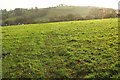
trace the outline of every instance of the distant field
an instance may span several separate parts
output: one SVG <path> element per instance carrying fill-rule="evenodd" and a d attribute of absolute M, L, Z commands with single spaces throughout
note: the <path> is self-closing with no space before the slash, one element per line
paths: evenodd
<path fill-rule="evenodd" d="M 120 56 L 118 48 L 118 21 L 117 17 L 112 19 L 105 19 L 93 20 L 79 21 L 59 22 L 55 23 L 33 24 L 26 25 L 12 26 L 2 27 L 2 52 L 3 56 L 2 67 L 2 74 L 3 78 L 100 78 L 120 78 Z"/>

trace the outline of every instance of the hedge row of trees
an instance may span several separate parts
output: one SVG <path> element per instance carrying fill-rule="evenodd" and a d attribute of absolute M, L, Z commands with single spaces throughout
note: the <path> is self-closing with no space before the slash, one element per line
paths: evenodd
<path fill-rule="evenodd" d="M 18 23 L 27 24 L 31 24 L 38 23 L 34 20 L 37 18 L 42 17 L 46 15 L 48 11 L 48 8 L 47 8 L 40 10 L 36 7 L 35 9 L 31 8 L 32 9 L 27 9 L 17 8 L 14 10 L 7 11 L 6 9 L 0 11 L 2 11 L 2 24 L 4 25 L 8 24 L 6 25 L 20 24 Z"/>
<path fill-rule="evenodd" d="M 44 22 L 54 22 L 63 21 L 67 21 L 80 20 L 84 20 L 97 19 L 112 18 L 118 17 L 117 16 L 117 14 L 115 10 L 114 9 L 102 8 L 98 8 L 100 9 L 96 8 L 92 8 L 89 12 L 88 15 L 84 16 L 83 15 L 79 15 L 72 13 L 73 14 L 68 14 L 64 16 L 58 15 L 60 16 L 51 17 L 50 16 L 49 21 L 48 20 L 44 21 L 35 21 L 36 18 L 41 18 L 45 16 L 46 16 L 46 15 L 51 8 L 47 8 L 39 10 L 37 7 L 35 9 L 31 8 L 32 9 L 25 9 L 17 8 L 14 10 L 7 11 L 6 9 L 0 11 L 2 11 L 2 24 L 5 25 L 20 24 L 18 23 L 27 24 L 32 24 Z"/>
<path fill-rule="evenodd" d="M 118 16 L 116 10 L 112 9 L 102 9 L 92 8 L 94 9 L 90 10 L 88 15 L 83 17 L 84 16 L 72 14 L 65 15 L 67 16 L 62 16 L 54 17 L 49 20 L 52 22 L 65 21 L 72 21 L 81 20 L 85 20 L 98 19 L 112 18 L 116 18 Z"/>

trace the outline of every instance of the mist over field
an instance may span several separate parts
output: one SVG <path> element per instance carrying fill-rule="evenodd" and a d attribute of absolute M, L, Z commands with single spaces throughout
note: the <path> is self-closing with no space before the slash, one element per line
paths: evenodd
<path fill-rule="evenodd" d="M 5 9 L 1 10 L 2 14 L 2 24 L 3 26 L 8 25 L 27 24 L 32 24 L 53 22 L 70 21 L 87 20 L 98 19 L 113 18 L 117 17 L 117 15 L 118 11 L 114 9 L 110 8 L 102 8 L 98 7 L 84 6 L 69 6 L 62 4 L 60 4 L 60 5 L 52 7 L 44 8 L 37 8 L 37 7 L 29 9 L 19 8 L 13 9 L 15 10 L 8 11 Z"/>

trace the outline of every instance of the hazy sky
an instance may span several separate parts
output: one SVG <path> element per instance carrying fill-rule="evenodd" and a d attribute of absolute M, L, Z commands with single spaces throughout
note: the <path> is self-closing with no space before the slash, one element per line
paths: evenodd
<path fill-rule="evenodd" d="M 1 0 L 0 3 L 0 9 L 7 9 L 8 10 L 18 8 L 33 8 L 31 7 L 35 8 L 33 7 L 43 8 L 51 6 L 55 6 L 59 4 L 63 4 L 77 6 L 95 6 L 100 7 L 111 8 L 118 9 L 118 4 L 119 0 Z"/>

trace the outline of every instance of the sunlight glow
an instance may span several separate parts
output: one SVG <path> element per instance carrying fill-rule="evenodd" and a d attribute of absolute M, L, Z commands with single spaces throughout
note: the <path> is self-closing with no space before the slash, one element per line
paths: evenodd
<path fill-rule="evenodd" d="M 65 4 L 69 6 L 71 5 L 74 6 L 93 6 L 102 7 L 109 8 L 118 9 L 118 4 L 119 0 L 18 0 L 20 1 L 16 0 L 1 0 L 0 3 L 0 9 L 7 9 L 8 10 L 18 8 L 33 8 L 31 7 L 35 8 L 33 7 L 44 8 L 54 6 L 61 4 Z"/>

